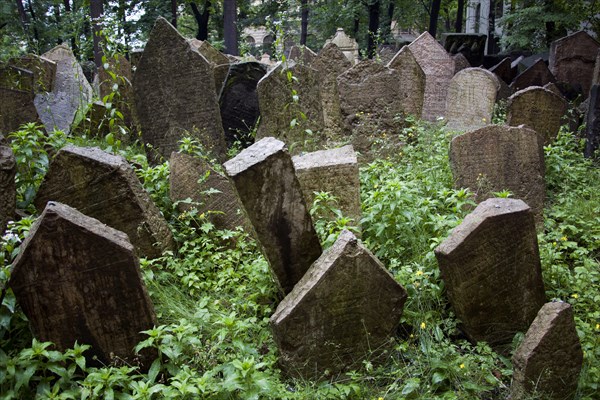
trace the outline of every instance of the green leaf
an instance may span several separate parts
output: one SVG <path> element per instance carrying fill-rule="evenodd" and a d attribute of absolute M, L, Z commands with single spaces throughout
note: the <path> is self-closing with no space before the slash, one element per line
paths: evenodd
<path fill-rule="evenodd" d="M 150 368 L 148 372 L 148 381 L 154 383 L 161 369 L 161 362 L 159 358 L 155 359 Z"/>

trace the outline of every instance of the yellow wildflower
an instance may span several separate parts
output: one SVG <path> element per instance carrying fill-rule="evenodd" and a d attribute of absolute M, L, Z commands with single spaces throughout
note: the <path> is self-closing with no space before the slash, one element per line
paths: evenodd
<path fill-rule="evenodd" d="M 575 299 L 576 299 L 580 296 L 576 293 L 575 293 L 570 296 Z"/>
<path fill-rule="evenodd" d="M 423 275 L 423 271 L 420 270 L 416 272 L 416 275 L 419 276 Z"/>
<path fill-rule="evenodd" d="M 461 363 L 459 367 L 460 369 L 464 369 L 465 368 L 465 364 L 463 363 Z"/>
<path fill-rule="evenodd" d="M 562 236 L 560 240 L 563 241 L 567 241 L 567 238 L 568 237 L 564 236 L 563 237 Z"/>
<path fill-rule="evenodd" d="M 426 328 L 426 324 L 425 322 L 421 322 L 420 327 L 421 329 L 425 329 Z"/>

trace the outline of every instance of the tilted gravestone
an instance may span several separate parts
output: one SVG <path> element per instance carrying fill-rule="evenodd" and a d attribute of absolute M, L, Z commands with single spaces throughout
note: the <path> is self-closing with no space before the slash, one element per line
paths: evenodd
<path fill-rule="evenodd" d="M 35 98 L 35 106 L 46 131 L 50 132 L 56 128 L 66 133 L 70 132 L 71 125 L 83 112 L 92 99 L 93 91 L 73 53 L 66 45 L 59 45 L 42 56 L 56 63 L 56 73 L 53 90 L 49 92 L 37 94 Z"/>
<path fill-rule="evenodd" d="M 462 325 L 462 329 L 469 339 L 475 341 L 487 341 L 492 347 L 500 349 L 504 345 L 510 343 L 516 333 L 525 331 L 535 318 L 538 311 L 546 301 L 545 297 L 534 218 L 530 208 L 522 200 L 499 198 L 492 198 L 478 205 L 450 235 L 445 241 L 434 250 L 450 303 Z"/>
<path fill-rule="evenodd" d="M 317 56 L 317 54 L 309 48 L 305 46 L 302 45 L 298 46 L 293 46 L 291 47 L 288 59 L 296 62 L 296 63 L 311 67 L 313 63 Z"/>
<path fill-rule="evenodd" d="M 56 75 L 57 63 L 46 58 L 32 54 L 28 54 L 26 55 L 15 58 L 9 60 L 9 64 L 32 72 L 33 74 L 34 89 L 35 93 L 50 92 L 54 89 L 54 83 Z"/>
<path fill-rule="evenodd" d="M 533 86 L 543 86 L 551 82 L 556 82 L 556 80 L 548 68 L 546 64 L 542 59 L 538 59 L 535 63 L 517 76 L 513 81 L 510 86 L 515 92 Z"/>
<path fill-rule="evenodd" d="M 276 139 L 268 137 L 260 140 L 224 164 L 227 175 L 232 179 L 245 210 L 255 230 L 263 250 L 283 294 L 289 293 L 315 260 L 321 255 L 322 249 L 303 196 L 301 188 L 295 173 L 292 160 L 285 147 L 284 143 Z"/>
<path fill-rule="evenodd" d="M 294 166 L 307 206 L 311 207 L 315 197 L 315 192 L 327 192 L 337 198 L 336 208 L 339 208 L 344 216 L 353 220 L 351 226 L 360 227 L 360 220 L 362 216 L 360 197 L 359 167 L 356 155 L 352 146 L 348 145 L 343 147 L 329 150 L 322 150 L 293 157 Z"/>
<path fill-rule="evenodd" d="M 434 121 L 444 116 L 446 104 L 447 91 L 455 70 L 453 59 L 446 51 L 428 32 L 424 32 L 408 46 L 425 74 L 426 78 L 422 118 L 429 121 Z"/>
<path fill-rule="evenodd" d="M 141 184 L 133 169 L 123 157 L 110 154 L 96 148 L 83 148 L 69 145 L 59 151 L 51 162 L 47 173 L 39 189 L 34 202 L 37 209 L 41 212 L 48 201 L 57 201 L 75 208 L 81 212 L 127 234 L 141 257 L 158 258 L 163 251 L 172 248 L 173 241 L 170 229 L 166 221 Z"/>
<path fill-rule="evenodd" d="M 210 63 L 212 67 L 215 83 L 215 89 L 218 97 L 227 76 L 230 64 L 230 61 L 228 57 L 216 49 L 207 41 L 202 41 L 194 38 L 189 40 L 190 45 L 206 58 Z"/>
<path fill-rule="evenodd" d="M 405 289 L 398 283 L 375 256 L 359 242 L 353 234 L 344 230 L 333 245 L 314 263 L 294 289 L 279 305 L 271 318 L 271 328 L 280 353 L 280 363 L 285 371 L 290 375 L 307 379 L 335 376 L 342 372 L 359 368 L 363 359 L 377 361 L 388 349 L 400 319 L 407 296 Z"/>
<path fill-rule="evenodd" d="M 494 74 L 482 68 L 468 68 L 459 72 L 452 78 L 448 92 L 446 108 L 447 129 L 461 131 L 465 131 L 477 129 L 491 123 L 497 93 L 500 85 L 498 80 Z"/>
<path fill-rule="evenodd" d="M 254 139 L 251 134 L 260 116 L 257 89 L 257 85 L 260 80 L 266 73 L 266 67 L 258 62 L 244 62 L 231 65 L 228 75 L 220 95 L 219 101 L 221 117 L 228 147 L 231 147 L 236 141 L 241 143 L 243 147 L 247 147 L 253 143 Z"/>
<path fill-rule="evenodd" d="M 515 93 L 510 97 L 507 106 L 507 124 L 513 126 L 524 125 L 538 132 L 544 144 L 550 144 L 556 137 L 562 123 L 561 119 L 565 115 L 568 105 L 565 99 L 548 90 L 541 87 L 531 87 Z"/>
<path fill-rule="evenodd" d="M 514 77 L 512 72 L 511 59 L 510 57 L 506 57 L 501 61 L 490 69 L 490 72 L 494 73 L 497 77 L 503 81 L 508 85 L 512 82 Z"/>
<path fill-rule="evenodd" d="M 39 122 L 39 117 L 34 102 L 34 76 L 31 71 L 25 70 L 10 66 L 0 66 L 0 134 L 7 135 L 12 132 L 18 130 L 21 125 L 30 122 Z"/>
<path fill-rule="evenodd" d="M 170 175 L 169 179 L 170 187 L 170 196 L 173 202 L 179 202 L 177 206 L 180 211 L 185 211 L 195 207 L 199 213 L 204 213 L 217 229 L 227 229 L 234 230 L 238 227 L 243 227 L 247 230 L 251 229 L 250 225 L 243 211 L 243 207 L 239 199 L 233 183 L 222 173 L 216 170 L 208 161 L 191 155 L 173 152 L 170 159 Z M 191 199 L 191 203 L 184 202 L 187 198 Z"/>
<path fill-rule="evenodd" d="M 548 400 L 559 400 L 574 399 L 577 389 L 579 376 L 583 362 L 583 354 L 574 319 L 572 308 L 567 302 L 551 302 L 544 305 L 539 311 L 521 343 L 512 357 L 513 369 L 513 378 L 511 388 L 511 399 L 518 400 L 530 398 L 534 394 Z"/>
<path fill-rule="evenodd" d="M 268 137 L 275 137 L 285 142 L 291 149 L 295 153 L 316 147 L 324 141 L 323 132 L 324 127 L 323 110 L 321 103 L 319 76 L 317 70 L 290 61 L 285 63 L 280 63 L 266 74 L 257 84 L 257 89 L 261 118 L 256 136 L 257 139 Z"/>
<path fill-rule="evenodd" d="M 541 220 L 545 198 L 545 169 L 542 149 L 539 144 L 539 138 L 536 132 L 527 128 L 492 125 L 454 137 L 451 142 L 449 158 L 456 188 L 468 188 L 475 193 L 477 202 L 481 202 L 489 197 L 493 197 L 493 193 L 508 189 L 515 198 L 521 199 L 529 205 L 538 222 Z"/>
<path fill-rule="evenodd" d="M 404 99 L 402 107 L 405 115 L 412 115 L 418 118 L 422 115 L 424 97 L 426 82 L 426 76 L 408 45 L 404 47 L 397 52 L 387 65 L 387 67 L 398 71 L 399 79 L 398 84 Z"/>
<path fill-rule="evenodd" d="M 2 145 L 0 140 L 0 236 L 2 236 L 9 220 L 13 220 L 16 209 L 16 188 L 15 183 L 16 167 L 16 163 L 14 155 L 10 147 Z"/>
<path fill-rule="evenodd" d="M 333 43 L 328 43 L 321 49 L 316 58 L 312 63 L 312 67 L 316 69 L 319 73 L 320 79 L 321 101 L 323 112 L 325 133 L 328 138 L 335 138 L 339 137 L 342 131 L 342 120 L 340 104 L 339 91 L 337 83 L 337 76 L 343 73 L 353 65 L 346 57 L 342 51 Z"/>
<path fill-rule="evenodd" d="M 593 85 L 590 92 L 587 115 L 586 126 L 586 144 L 584 152 L 585 157 L 589 158 L 594 156 L 600 146 L 600 85 Z"/>
<path fill-rule="evenodd" d="M 549 59 L 549 68 L 558 81 L 566 82 L 575 85 L 581 85 L 583 92 L 583 97 L 586 98 L 591 88 L 596 57 L 600 48 L 600 44 L 585 31 L 580 31 L 555 41 L 551 45 Z"/>
<path fill-rule="evenodd" d="M 137 256 L 126 234 L 110 227 L 61 203 L 49 202 L 21 245 L 19 254 L 14 263 L 9 284 L 29 321 L 35 337 L 41 341 L 52 341 L 60 352 L 73 347 L 75 343 L 92 345 L 85 353 L 89 365 L 106 365 L 118 359 L 135 364 L 133 349 L 144 337 L 141 331 L 150 329 L 157 324 L 153 306 L 144 286 Z M 139 361 L 148 368 L 153 359 L 153 353 L 142 353 Z"/>
<path fill-rule="evenodd" d="M 226 146 L 215 87 L 212 64 L 162 17 L 156 20 L 142 57 L 138 64 L 133 83 L 136 109 L 142 132 L 142 139 L 147 146 L 146 152 L 151 163 L 159 163 L 161 157 L 168 158 L 172 152 L 178 150 L 178 142 L 182 137 L 190 136 L 199 140 L 207 151 L 212 152 L 220 161 L 225 158 Z"/>

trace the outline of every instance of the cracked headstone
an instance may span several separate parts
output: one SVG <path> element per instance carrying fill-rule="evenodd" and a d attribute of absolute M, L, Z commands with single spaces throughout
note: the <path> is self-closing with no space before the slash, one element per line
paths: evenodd
<path fill-rule="evenodd" d="M 514 79 L 510 86 L 512 90 L 517 91 L 533 86 L 543 86 L 551 82 L 556 82 L 556 78 L 552 74 L 544 61 L 540 57 L 534 64 L 518 75 Z"/>
<path fill-rule="evenodd" d="M 0 236 L 2 236 L 6 228 L 8 221 L 13 220 L 16 210 L 16 186 L 15 182 L 16 168 L 16 163 L 14 155 L 10 147 L 2 145 L 0 140 Z"/>
<path fill-rule="evenodd" d="M 38 191 L 34 203 L 40 213 L 48 201 L 57 201 L 75 208 L 81 212 L 127 234 L 141 257 L 154 258 L 159 257 L 163 251 L 173 247 L 173 240 L 169 226 L 161 213 L 142 186 L 134 170 L 122 156 L 116 156 L 105 152 L 97 148 L 85 148 L 68 145 L 59 151 L 51 162 L 47 173 Z"/>
<path fill-rule="evenodd" d="M 471 341 L 487 341 L 493 348 L 500 349 L 511 342 L 515 334 L 526 330 L 546 301 L 533 212 L 522 200 L 503 198 L 493 198 L 485 201 L 466 217 L 435 250 L 436 257 L 452 308 L 462 324 L 461 328 Z"/>
<path fill-rule="evenodd" d="M 314 263 L 294 289 L 279 305 L 271 318 L 272 332 L 280 353 L 280 363 L 285 371 L 290 375 L 307 379 L 322 378 L 328 379 L 341 373 L 359 368 L 363 359 L 379 362 L 389 348 L 400 319 L 407 296 L 405 289 L 398 283 L 375 256 L 359 242 L 353 234 L 344 230 L 333 245 Z"/>
<path fill-rule="evenodd" d="M 246 213 L 254 228 L 266 258 L 283 293 L 289 293 L 306 272 L 312 263 L 321 255 L 322 249 L 298 181 L 291 158 L 283 142 L 268 136 L 258 141 L 224 164 L 226 173 L 233 181 Z"/>

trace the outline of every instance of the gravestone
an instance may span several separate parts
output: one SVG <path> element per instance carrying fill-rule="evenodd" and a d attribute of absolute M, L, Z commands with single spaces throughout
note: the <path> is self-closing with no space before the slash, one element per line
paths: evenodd
<path fill-rule="evenodd" d="M 454 74 L 455 66 L 452 58 L 446 51 L 428 32 L 424 32 L 408 46 L 420 66 L 425 74 L 426 78 L 422 117 L 426 121 L 435 121 L 440 117 L 444 117 L 447 93 L 450 82 Z"/>
<path fill-rule="evenodd" d="M 315 197 L 315 192 L 327 192 L 337 198 L 336 208 L 339 208 L 344 216 L 352 219 L 351 226 L 360 227 L 360 220 L 362 216 L 360 197 L 359 167 L 354 149 L 351 144 L 343 147 L 329 150 L 322 150 L 293 157 L 294 166 L 307 206 L 311 207 Z"/>
<path fill-rule="evenodd" d="M 247 147 L 253 143 L 254 139 L 251 134 L 260 116 L 257 89 L 257 83 L 266 73 L 266 67 L 258 62 L 244 62 L 230 65 L 228 76 L 223 87 L 219 100 L 220 112 L 226 139 L 228 147 L 231 147 L 236 141 L 241 143 L 242 147 Z"/>
<path fill-rule="evenodd" d="M 508 85 L 510 85 L 514 78 L 513 74 L 513 70 L 511 65 L 511 61 L 510 57 L 506 57 L 501 61 L 490 69 L 490 72 L 494 73 L 496 76 Z"/>
<path fill-rule="evenodd" d="M 216 170 L 208 161 L 191 155 L 173 152 L 170 159 L 170 175 L 169 179 L 170 187 L 170 198 L 174 203 L 191 199 L 192 203 L 181 202 L 176 205 L 181 212 L 196 208 L 200 214 L 205 214 L 210 222 L 218 229 L 225 229 L 234 230 L 238 227 L 243 227 L 249 232 L 250 225 L 243 211 L 243 207 L 239 199 L 235 188 L 231 181 L 221 172 Z"/>
<path fill-rule="evenodd" d="M 357 63 L 359 59 L 358 44 L 356 40 L 346 35 L 343 28 L 337 28 L 336 32 L 331 39 L 326 40 L 326 44 L 331 43 L 335 44 L 342 51 L 346 57 L 351 63 L 353 65 Z"/>
<path fill-rule="evenodd" d="M 541 87 L 532 87 L 518 91 L 509 98 L 507 106 L 507 125 L 514 126 L 524 125 L 538 132 L 544 144 L 549 144 L 555 139 L 562 123 L 562 118 L 566 113 L 568 105 L 566 101 L 561 97 L 552 92 Z"/>
<path fill-rule="evenodd" d="M 274 339 L 279 349 L 280 363 L 287 374 L 305 379 L 329 378 L 343 372 L 360 368 L 364 359 L 378 363 L 389 348 L 399 322 L 407 296 L 405 289 L 397 282 L 376 257 L 357 240 L 351 232 L 344 230 L 333 245 L 314 263 L 294 289 L 279 305 L 270 320 Z"/>
<path fill-rule="evenodd" d="M 72 127 L 72 133 L 77 134 L 88 134 L 93 137 L 102 138 L 110 133 L 110 112 L 102 101 L 96 101 L 90 104 L 82 120 L 76 126 Z"/>
<path fill-rule="evenodd" d="M 265 257 L 269 263 L 281 290 L 285 294 L 289 293 L 306 272 L 310 266 L 321 254 L 322 250 L 304 199 L 301 188 L 295 173 L 292 160 L 285 147 L 284 143 L 276 139 L 269 137 L 260 140 L 224 164 L 226 173 L 233 181 L 241 201 L 261 243 Z"/>
<path fill-rule="evenodd" d="M 585 157 L 590 158 L 595 156 L 595 154 L 600 146 L 600 85 L 593 85 L 590 94 L 588 101 L 588 107 L 586 123 L 586 143 L 584 153 Z"/>
<path fill-rule="evenodd" d="M 315 59 L 312 63 L 312 67 L 316 69 L 319 73 L 320 79 L 321 100 L 325 129 L 325 133 L 328 138 L 335 138 L 339 137 L 342 131 L 342 120 L 340 104 L 339 91 L 337 83 L 337 76 L 343 73 L 353 65 L 346 57 L 342 51 L 333 43 L 327 43 L 321 50 Z"/>
<path fill-rule="evenodd" d="M 462 53 L 459 53 L 452 56 L 453 61 L 455 66 L 455 69 L 454 74 L 455 74 L 462 70 L 469 68 L 471 68 L 471 65 L 467 59 Z"/>
<path fill-rule="evenodd" d="M 34 91 L 35 93 L 50 92 L 54 89 L 54 83 L 57 67 L 57 63 L 46 58 L 32 54 L 28 54 L 20 57 L 10 59 L 8 64 L 33 72 Z"/>
<path fill-rule="evenodd" d="M 47 173 L 38 191 L 34 203 L 40 213 L 48 201 L 57 201 L 75 208 L 81 212 L 127 234 L 141 257 L 154 258 L 159 257 L 163 251 L 173 247 L 173 241 L 170 229 L 166 221 L 141 184 L 133 169 L 122 156 L 116 156 L 105 152 L 97 148 L 84 148 L 68 145 L 59 151 L 51 162 Z"/>
<path fill-rule="evenodd" d="M 595 85 L 600 84 L 600 50 L 599 50 L 596 57 L 594 69 L 592 77 L 591 86 Z M 590 90 L 591 92 L 591 88 L 590 86 Z"/>
<path fill-rule="evenodd" d="M 452 78 L 448 92 L 446 109 L 447 129 L 459 131 L 467 131 L 477 129 L 485 126 L 491 123 L 496 97 L 500 84 L 498 80 L 494 74 L 482 68 L 468 68 L 459 72 Z"/>
<path fill-rule="evenodd" d="M 545 302 L 545 297 L 533 211 L 522 200 L 503 198 L 491 198 L 478 205 L 476 209 L 466 217 L 435 250 L 437 261 L 450 303 L 456 315 L 462 324 L 461 328 L 471 341 L 486 341 L 494 348 L 498 349 L 512 341 L 514 335 L 527 329 Z"/>
<path fill-rule="evenodd" d="M 298 46 L 294 45 L 290 50 L 288 59 L 296 62 L 296 63 L 311 67 L 313 63 L 317 56 L 317 54 L 309 48 L 303 45 Z"/>
<path fill-rule="evenodd" d="M 319 77 L 318 72 L 312 68 L 290 62 L 280 63 L 266 74 L 257 84 L 258 99 L 261 117 L 256 138 L 275 137 L 283 141 L 291 147 L 294 153 L 313 148 L 324 141 L 323 132 L 324 127 L 323 110 L 321 103 Z"/>
<path fill-rule="evenodd" d="M 488 38 L 486 34 L 476 33 L 444 33 L 442 36 L 443 46 L 449 54 L 463 54 L 469 63 L 469 67 L 473 66 L 478 67 L 483 64 L 486 42 Z"/>
<path fill-rule="evenodd" d="M 40 93 L 35 96 L 35 106 L 46 131 L 51 132 L 56 128 L 66 133 L 70 132 L 71 124 L 81 116 L 88 104 L 92 101 L 93 91 L 73 53 L 66 45 L 59 45 L 41 56 L 56 63 L 56 75 L 54 81 L 54 89 L 50 92 Z"/>
<path fill-rule="evenodd" d="M 2 236 L 6 228 L 8 221 L 13 220 L 16 210 L 16 187 L 15 183 L 16 167 L 16 163 L 14 155 L 10 147 L 2 145 L 0 140 L 0 237 Z"/>
<path fill-rule="evenodd" d="M 542 59 L 538 59 L 535 63 L 517 76 L 513 81 L 510 86 L 515 92 L 533 86 L 543 86 L 551 82 L 556 82 L 556 80 L 548 68 L 546 64 Z"/>
<path fill-rule="evenodd" d="M 85 353 L 88 365 L 95 366 L 107 365 L 117 360 L 123 360 L 131 364 L 139 357 L 141 364 L 148 367 L 156 354 L 145 352 L 136 357 L 132 350 L 146 336 L 140 331 L 152 329 L 157 323 L 153 307 L 143 282 L 138 259 L 126 234 L 110 227 L 61 203 L 49 202 L 21 245 L 19 254 L 14 263 L 9 284 L 15 294 L 17 301 L 28 319 L 34 335 L 39 341 L 52 341 L 60 352 L 73 347 L 75 343 L 92 345 Z"/>
<path fill-rule="evenodd" d="M 190 46 L 195 49 L 207 59 L 212 66 L 215 83 L 215 88 L 217 96 L 219 96 L 222 87 L 227 77 L 230 63 L 230 59 L 211 45 L 208 41 L 202 41 L 194 38 L 189 40 Z"/>
<path fill-rule="evenodd" d="M 21 125 L 30 122 L 39 122 L 39 117 L 34 102 L 34 86 L 33 75 L 30 71 L 10 66 L 0 67 L 0 134 L 7 135 L 12 132 L 18 130 Z"/>
<path fill-rule="evenodd" d="M 511 399 L 518 400 L 529 398 L 534 394 L 548 400 L 559 400 L 574 399 L 583 362 L 583 353 L 580 341 L 578 336 L 572 308 L 567 302 L 551 302 L 544 305 L 539 311 L 521 343 L 512 357 L 513 369 L 513 378 L 511 388 Z"/>
<path fill-rule="evenodd" d="M 456 188 L 468 188 L 475 193 L 477 203 L 481 202 L 492 196 L 494 192 L 509 190 L 515 198 L 521 199 L 529 205 L 538 222 L 541 222 L 545 196 L 545 171 L 543 151 L 539 144 L 539 138 L 536 132 L 528 128 L 491 125 L 480 129 L 457 136 L 452 139 L 449 153 L 450 163 Z"/>
<path fill-rule="evenodd" d="M 221 160 L 225 159 L 226 146 L 211 63 L 161 16 L 156 22 L 151 32 L 142 57 L 138 64 L 133 83 L 137 117 L 141 125 L 142 135 L 149 161 L 153 164 L 159 163 L 161 157 L 168 158 L 172 152 L 178 150 L 178 141 L 187 135 L 198 139 L 205 149 Z"/>
<path fill-rule="evenodd" d="M 113 107 L 123 114 L 123 123 L 131 129 L 134 127 L 134 99 L 132 83 L 132 69 L 131 64 L 124 55 L 116 54 L 107 60 L 108 68 L 101 67 L 98 72 L 100 100 L 114 93 L 116 94 L 109 100 Z M 127 138 L 119 138 L 123 140 Z"/>
<path fill-rule="evenodd" d="M 558 81 L 566 82 L 575 85 L 580 84 L 583 90 L 583 97 L 586 98 L 591 88 L 596 57 L 600 48 L 600 44 L 587 33 L 584 31 L 577 32 L 552 42 L 550 49 L 549 62 L 549 68 Z"/>
<path fill-rule="evenodd" d="M 425 74 L 420 66 L 411 50 L 408 46 L 403 46 L 387 65 L 388 68 L 395 69 L 398 73 L 399 79 L 398 84 L 404 98 L 403 105 L 403 110 L 404 114 L 412 115 L 418 118 L 422 114 L 426 80 Z"/>

